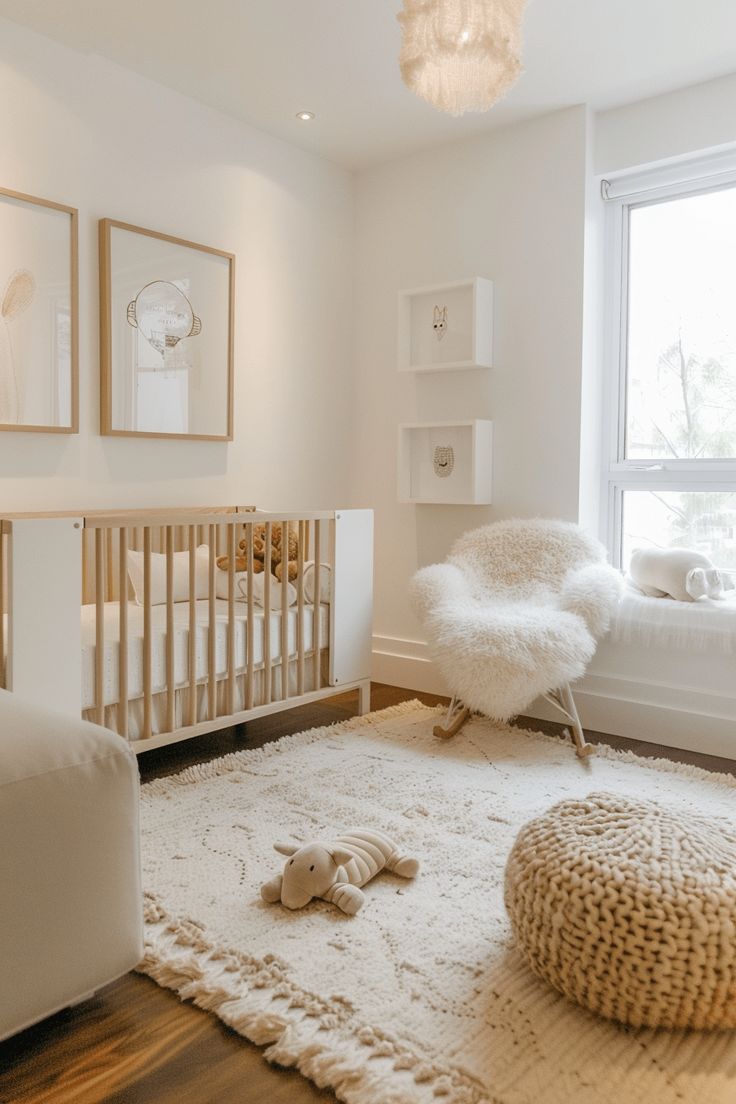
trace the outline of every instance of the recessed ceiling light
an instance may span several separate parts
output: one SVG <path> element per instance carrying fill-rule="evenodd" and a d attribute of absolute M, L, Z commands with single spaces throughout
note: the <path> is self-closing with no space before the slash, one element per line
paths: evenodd
<path fill-rule="evenodd" d="M 296 117 L 300 120 L 305 122 L 310 121 L 315 118 L 314 112 L 309 111 L 299 111 Z"/>

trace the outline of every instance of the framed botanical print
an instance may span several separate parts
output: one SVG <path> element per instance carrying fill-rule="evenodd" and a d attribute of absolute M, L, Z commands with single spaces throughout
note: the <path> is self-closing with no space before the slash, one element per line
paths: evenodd
<path fill-rule="evenodd" d="M 10 190 L 0 189 L 0 430 L 72 433 L 78 432 L 78 212 L 74 208 Z"/>
<path fill-rule="evenodd" d="M 113 435 L 212 440 L 233 440 L 234 256 L 230 253 L 106 218 L 100 222 L 101 393 L 101 433 Z"/>

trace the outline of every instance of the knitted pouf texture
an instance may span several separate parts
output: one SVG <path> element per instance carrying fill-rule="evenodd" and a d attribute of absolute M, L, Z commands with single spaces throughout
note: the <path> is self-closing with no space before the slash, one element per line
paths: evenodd
<path fill-rule="evenodd" d="M 736 1027 L 736 832 L 728 822 L 703 817 L 657 803 L 598 792 L 582 800 L 565 800 L 522 828 L 509 855 L 505 878 L 505 901 L 516 942 L 534 972 L 578 1004 L 605 1017 L 636 1027 L 713 1029 Z"/>

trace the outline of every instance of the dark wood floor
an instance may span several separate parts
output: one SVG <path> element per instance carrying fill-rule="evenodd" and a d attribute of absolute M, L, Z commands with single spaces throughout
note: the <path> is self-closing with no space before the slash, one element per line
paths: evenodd
<path fill-rule="evenodd" d="M 258 1049 L 225 1027 L 216 1017 L 180 1002 L 177 997 L 141 975 L 131 974 L 101 990 L 92 1000 L 58 1014 L 0 1045 L 0 1104 L 186 1104 L 312 1104 L 336 1100 L 331 1092 L 321 1091 L 297 1073 L 268 1066 Z M 351 694 L 266 718 L 233 729 L 146 753 L 139 760 L 143 782 L 174 773 L 190 765 L 237 750 L 259 746 L 293 732 L 349 718 L 357 711 L 357 695 Z M 712 769 L 736 773 L 735 762 L 589 732 L 591 740 L 631 749 L 642 755 L 662 756 Z M 376 710 L 415 696 L 431 705 L 445 699 L 374 684 L 372 704 Z M 559 733 L 560 727 L 521 718 L 522 726 Z"/>

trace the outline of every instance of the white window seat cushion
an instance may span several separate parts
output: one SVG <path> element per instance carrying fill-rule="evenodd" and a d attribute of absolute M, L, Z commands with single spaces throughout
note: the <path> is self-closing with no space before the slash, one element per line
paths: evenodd
<path fill-rule="evenodd" d="M 698 651 L 717 650 L 736 654 L 736 591 L 730 591 L 724 600 L 700 599 L 696 602 L 682 602 L 667 598 L 654 598 L 645 595 L 628 580 L 626 587 L 612 625 L 610 640 L 615 643 L 633 643 L 651 645 L 665 648 Z"/>

